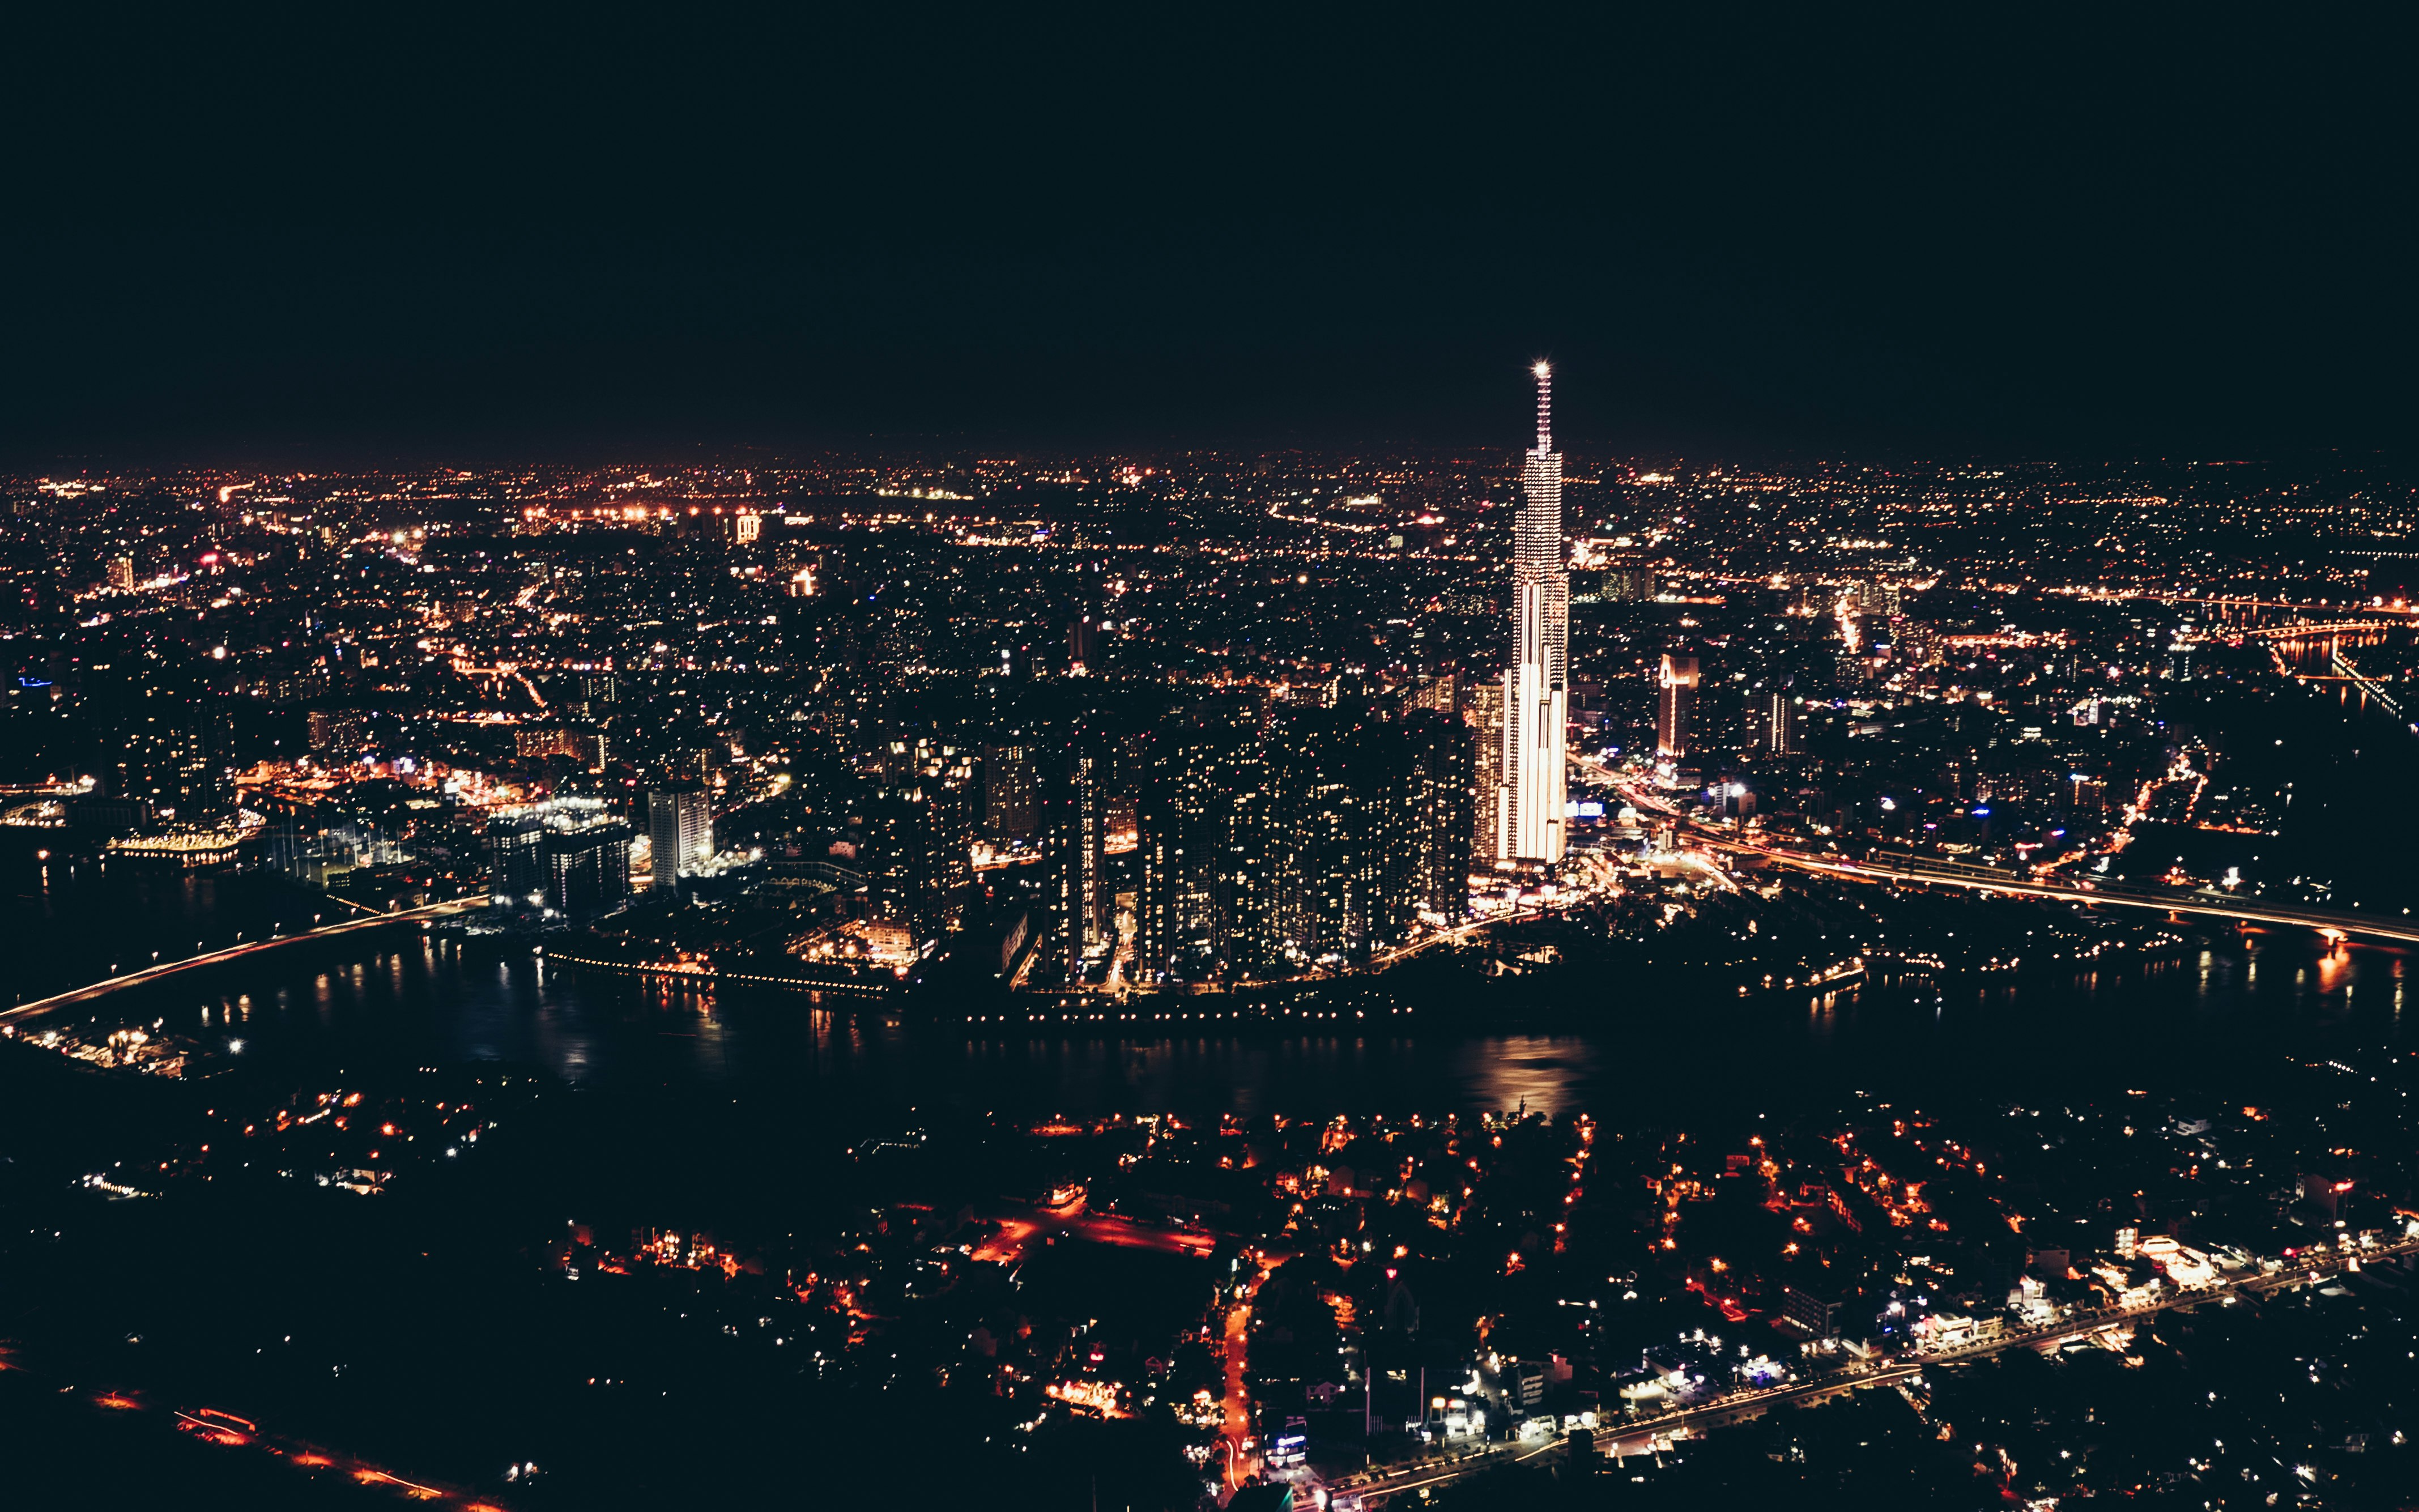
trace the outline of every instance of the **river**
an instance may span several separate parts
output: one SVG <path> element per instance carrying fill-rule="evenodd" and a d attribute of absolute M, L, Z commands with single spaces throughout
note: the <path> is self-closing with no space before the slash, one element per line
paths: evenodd
<path fill-rule="evenodd" d="M 2140 1086 L 2204 1085 L 2221 1094 L 2282 1057 L 2350 1058 L 2401 1048 L 2409 958 L 2396 949 L 2327 949 L 2298 933 L 2258 936 L 2110 973 L 1866 985 L 1814 999 L 1647 1000 L 1603 990 L 1600 1026 L 1575 1033 L 1503 1035 L 1447 1027 L 1406 1033 L 1288 1034 L 1271 1030 L 1124 1040 L 1021 1033 L 991 1039 L 864 1010 L 819 1008 L 793 995 L 708 997 L 555 966 L 521 949 L 468 947 L 400 930 L 340 947 L 306 947 L 119 995 L 112 1017 L 162 1026 L 262 1060 L 331 1067 L 500 1061 L 540 1067 L 575 1085 L 629 1092 L 655 1087 L 764 1094 L 882 1119 L 913 1105 L 1078 1115 L 1158 1110 L 1188 1115 L 1535 1109 L 1683 1118 L 1708 1101 L 1790 1109 L 1865 1090 L 1911 1099 L 1947 1084 L 2025 1101 Z"/>

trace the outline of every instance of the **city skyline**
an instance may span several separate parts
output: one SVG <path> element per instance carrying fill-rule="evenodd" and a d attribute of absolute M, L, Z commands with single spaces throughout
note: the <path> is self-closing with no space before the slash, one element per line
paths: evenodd
<path fill-rule="evenodd" d="M 2411 1484 L 2388 1439 L 2407 1377 L 2399 1292 L 2419 1200 L 2399 1011 L 2413 817 L 2389 799 L 2419 773 L 2405 692 L 2419 665 L 2419 482 L 2376 461 L 1749 467 L 1575 455 L 1537 368 L 1526 449 L 806 458 L 779 464 L 0 476 L 0 854 L 12 1001 L 0 1019 L 0 1319 L 11 1461 L 85 1502 L 265 1480 L 307 1504 L 386 1476 L 458 1511 L 779 1498 L 803 1420 L 846 1425 L 831 1482 L 895 1493 L 897 1455 L 943 1447 L 1011 1507 L 1089 1495 L 1175 1512 L 1293 1497 L 1371 1512 L 1417 1489 L 1448 1512 L 1502 1495 L 1785 1501 L 1918 1482 L 1934 1505 L 2232 1483 L 2265 1500 L 2281 1462 L 2364 1494 Z M 2284 1423 L 2240 1412 L 2238 1396 L 2303 1392 L 2313 1350 L 2340 1361 Z M 259 1232 L 290 1233 L 345 1263 L 259 1266 Z M 2147 1392 L 2225 1452 L 2118 1416 Z M 210 1307 L 146 1279 L 162 1256 Z"/>
<path fill-rule="evenodd" d="M 2408 24 L 2390 14 L 1564 12 L 655 10 L 28 15 L 14 28 L 0 499 L 0 1451 L 10 1505 L 541 1512 L 975 1504 L 989 1512 L 1400 1512 L 2419 1507 L 2419 1015 L 2407 1011 L 2419 905 L 2419 324 Z"/>

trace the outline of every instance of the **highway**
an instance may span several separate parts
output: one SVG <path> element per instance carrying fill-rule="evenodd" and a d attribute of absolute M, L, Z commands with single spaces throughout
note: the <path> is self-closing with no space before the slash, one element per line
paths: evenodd
<path fill-rule="evenodd" d="M 487 905 L 485 895 L 425 905 L 419 908 L 372 916 L 248 942 L 119 975 L 0 1011 L 0 1024 L 20 1022 L 188 971 L 224 963 L 306 940 L 319 940 L 403 922 L 436 918 Z"/>
<path fill-rule="evenodd" d="M 1336 975 L 1376 972 L 1441 944 L 1465 941 L 1495 926 L 1542 918 L 1547 911 L 1541 906 L 1488 915 L 1440 930 L 1401 946 L 1375 954 L 1364 964 L 1343 968 Z"/>
<path fill-rule="evenodd" d="M 1612 1423 L 1598 1431 L 1610 1447 L 1636 1444 L 1620 1452 L 1641 1452 L 1653 1440 L 1755 1417 L 1781 1406 L 1815 1401 L 1860 1388 L 1893 1385 L 1918 1376 L 1930 1366 L 1984 1357 L 2018 1348 L 2042 1348 L 2124 1325 L 2169 1309 L 2233 1299 L 2252 1299 L 2333 1278 L 2359 1264 L 2419 1252 L 2419 1241 L 2407 1241 L 2356 1254 L 2304 1259 L 2274 1273 L 2258 1272 L 2224 1284 L 2178 1292 L 2135 1307 L 2104 1309 L 2077 1315 L 2041 1328 L 2009 1334 L 1964 1347 L 1861 1364 L 1814 1380 L 1733 1393 L 1673 1412 Z M 1522 1463 L 1567 1443 L 1556 1437 L 1541 1443 L 1491 1445 L 1451 1463 L 1412 1466 L 1357 1484 L 1349 1477 L 1329 1487 L 1337 1507 L 1374 1506 L 1402 1493 L 1450 1483 L 1502 1465 Z"/>
<path fill-rule="evenodd" d="M 1607 781 L 1639 810 L 1675 820 L 1691 839 L 1713 850 L 1761 857 L 1776 865 L 1867 883 L 1934 885 L 2092 904 L 2133 907 L 2280 926 L 2324 930 L 2402 943 L 2419 944 L 2419 918 L 2373 917 L 2350 910 L 2333 910 L 2114 885 L 2088 887 L 2003 877 L 1973 876 L 1855 861 L 1835 856 L 1817 856 L 1731 839 L 1694 825 L 1671 805 L 1643 791 L 1597 760 L 1582 755 L 1573 758 L 1597 779 Z"/>
<path fill-rule="evenodd" d="M 2037 1329 L 2017 1332 L 1963 1347 L 1868 1364 L 1822 1380 L 1738 1393 L 1681 1411 L 1621 1424 L 1615 1436 L 1624 1439 L 1717 1424 L 1757 1415 L 1775 1406 L 1864 1386 L 1891 1383 L 1936 1365 L 1983 1357 L 2017 1348 L 2040 1348 L 2128 1323 L 2174 1308 L 2239 1298 L 2252 1299 L 2340 1275 L 2352 1264 L 2419 1252 L 2419 1242 L 2406 1242 L 2353 1256 L 2332 1255 L 2315 1262 L 2303 1261 L 2274 1273 L 2256 1273 L 2227 1283 L 2180 1291 L 2134 1307 L 2094 1310 Z"/>
<path fill-rule="evenodd" d="M 2275 925 L 2334 931 L 2404 943 L 2419 943 L 2419 918 L 2383 918 L 2349 911 L 2323 910 L 2189 894 L 2161 894 L 2152 891 L 2058 885 L 2006 878 L 1971 877 L 1823 857 L 1696 834 L 1692 837 L 1713 848 L 1735 854 L 1760 856 L 1779 865 L 1865 882 L 1935 885 L 2012 895 L 2139 908 Z"/>
<path fill-rule="evenodd" d="M 325 1487 L 340 1480 L 393 1492 L 398 1499 L 467 1512 L 504 1512 L 493 1499 L 468 1488 L 410 1480 L 350 1453 L 277 1432 L 252 1419 L 216 1407 L 170 1405 L 157 1413 L 146 1391 L 124 1385 L 84 1386 L 57 1381 L 55 1371 L 39 1371 L 12 1349 L 0 1344 L 0 1376 L 7 1376 L 13 1389 L 38 1391 L 46 1396 L 79 1396 L 98 1412 L 151 1421 L 162 1435 L 181 1434 L 207 1444 L 247 1455 L 264 1455 L 282 1462 L 308 1480 Z M 192 1493 L 175 1504 L 190 1506 L 205 1504 L 212 1487 L 223 1484 L 207 1475 L 195 1480 Z M 320 1496 L 337 1496 L 332 1489 L 312 1495 L 308 1504 L 318 1504 Z"/>

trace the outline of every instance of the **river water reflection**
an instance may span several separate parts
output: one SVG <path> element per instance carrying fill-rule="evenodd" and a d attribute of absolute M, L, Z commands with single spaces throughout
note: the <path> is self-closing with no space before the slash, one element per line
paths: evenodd
<path fill-rule="evenodd" d="M 1508 1035 L 1441 1023 L 1409 1033 L 1284 1036 L 1251 1032 L 1128 1041 L 1022 1035 L 992 1039 L 860 1011 L 829 1011 L 790 995 L 713 998 L 555 967 L 532 955 L 397 933 L 340 960 L 317 948 L 115 999 L 120 1017 L 244 1045 L 247 1057 L 343 1066 L 499 1060 L 541 1066 L 576 1084 L 628 1091 L 658 1085 L 769 1094 L 835 1113 L 927 1105 L 1039 1114 L 1163 1110 L 1187 1115 L 1518 1109 L 1681 1119 L 1709 1103 L 1779 1111 L 1865 1091 L 1916 1099 L 1950 1088 L 2026 1101 L 2131 1087 L 2204 1086 L 2226 1096 L 2284 1057 L 2359 1057 L 2400 1048 L 2408 961 L 2400 950 L 2325 949 L 2304 936 L 2273 936 L 2078 980 L 2041 977 L 1987 987 L 1887 982 L 1815 999 L 1648 999 L 1602 983 L 1577 1008 L 1580 1032 Z"/>

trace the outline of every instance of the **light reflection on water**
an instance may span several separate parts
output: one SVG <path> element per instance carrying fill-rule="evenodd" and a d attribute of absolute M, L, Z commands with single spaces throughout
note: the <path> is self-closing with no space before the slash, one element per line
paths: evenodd
<path fill-rule="evenodd" d="M 256 1004 L 243 1033 L 261 1054 L 343 1065 L 366 1056 L 393 1064 L 497 1060 L 540 1065 L 573 1082 L 603 1087 L 728 1086 L 832 1106 L 932 1104 L 1032 1114 L 1166 1110 L 1192 1116 L 1518 1109 L 1682 1117 L 1698 1108 L 1832 1101 L 1850 1088 L 1997 1088 L 2012 1097 L 2097 1078 L 2130 1086 L 2218 1076 L 2290 1053 L 2361 1051 L 2397 1041 L 2406 961 L 2398 950 L 2338 949 L 2271 935 L 2240 953 L 2221 949 L 2072 979 L 1878 984 L 1807 997 L 1590 1000 L 1587 1031 L 1487 1034 L 1440 1027 L 1389 1036 L 1238 1034 L 1134 1041 L 1048 1037 L 972 1040 L 956 1031 L 828 1010 L 793 995 L 737 999 L 580 975 L 524 954 L 495 957 L 440 943 L 401 940 L 347 965 L 267 962 L 211 982 L 211 996 L 166 984 L 122 1005 L 130 1020 L 180 1014 L 183 1026 L 223 1038 Z"/>

